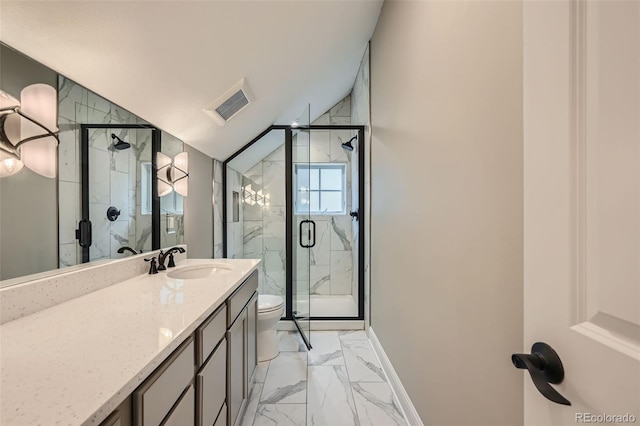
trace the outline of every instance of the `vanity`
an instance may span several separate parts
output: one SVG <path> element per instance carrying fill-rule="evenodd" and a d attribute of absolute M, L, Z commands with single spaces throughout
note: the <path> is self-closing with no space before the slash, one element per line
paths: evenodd
<path fill-rule="evenodd" d="M 180 425 L 234 425 L 252 388 L 252 377 L 257 364 L 257 293 L 259 260 L 205 259 L 185 259 L 174 268 L 153 275 L 143 274 L 0 325 L 1 351 L 1 423 L 8 425 L 58 424 L 81 425 Z"/>

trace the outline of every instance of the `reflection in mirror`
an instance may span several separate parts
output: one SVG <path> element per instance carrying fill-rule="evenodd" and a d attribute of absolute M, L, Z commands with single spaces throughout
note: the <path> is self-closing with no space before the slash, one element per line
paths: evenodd
<path fill-rule="evenodd" d="M 57 89 L 58 98 L 57 111 L 59 135 L 57 178 L 49 179 L 38 175 L 25 167 L 19 172 L 0 179 L 0 287 L 34 279 L 31 274 L 43 276 L 43 272 L 80 264 L 87 261 L 102 261 L 131 255 L 129 251 L 117 252 L 125 246 L 144 251 L 184 243 L 183 198 L 175 193 L 157 201 L 157 222 L 152 221 L 154 205 L 153 194 L 153 148 L 173 157 L 184 150 L 182 141 L 157 129 L 158 137 L 152 139 L 153 127 L 149 123 L 117 105 L 5 45 L 0 42 L 0 89 L 19 99 L 22 88 L 35 83 L 45 83 Z M 94 125 L 89 131 L 86 167 L 89 172 L 85 185 L 89 197 L 87 218 L 91 217 L 92 244 L 87 258 L 83 258 L 83 250 L 78 239 L 79 222 L 83 219 L 82 142 L 82 125 Z M 155 226 L 157 241 L 152 241 Z"/>

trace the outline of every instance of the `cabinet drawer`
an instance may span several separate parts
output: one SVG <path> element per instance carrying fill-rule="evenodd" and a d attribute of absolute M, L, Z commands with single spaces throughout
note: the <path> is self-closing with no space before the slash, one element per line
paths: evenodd
<path fill-rule="evenodd" d="M 173 352 L 170 356 L 133 394 L 134 402 L 134 423 L 143 426 L 154 426 L 159 425 L 174 405 L 193 378 L 195 353 L 193 337 L 189 337 L 180 347 Z"/>
<path fill-rule="evenodd" d="M 224 338 L 226 330 L 227 312 L 226 304 L 222 304 L 196 331 L 196 354 L 197 366 L 200 367 L 209 356 L 220 340 Z"/>
<path fill-rule="evenodd" d="M 230 327 L 241 312 L 256 290 L 258 286 L 258 272 L 254 271 L 249 278 L 247 278 L 243 284 L 227 299 L 227 327 Z"/>
<path fill-rule="evenodd" d="M 227 409 L 226 404 L 223 404 L 223 406 L 214 425 L 215 426 L 226 426 L 227 424 Z"/>
<path fill-rule="evenodd" d="M 182 426 L 195 425 L 195 393 L 193 385 L 189 385 L 188 389 L 184 393 L 174 409 L 164 421 L 163 426 Z"/>
<path fill-rule="evenodd" d="M 201 420 L 197 423 L 203 426 L 212 426 L 214 423 L 219 412 L 225 401 L 226 395 L 226 377 L 227 345 L 226 340 L 223 340 L 203 367 L 196 377 L 198 392 L 198 407 L 197 411 Z"/>
<path fill-rule="evenodd" d="M 98 426 L 122 426 L 120 412 L 116 410 L 106 419 Z"/>

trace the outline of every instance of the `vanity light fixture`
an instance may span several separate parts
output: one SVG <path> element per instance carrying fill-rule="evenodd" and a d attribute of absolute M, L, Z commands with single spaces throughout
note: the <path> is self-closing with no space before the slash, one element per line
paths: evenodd
<path fill-rule="evenodd" d="M 158 195 L 161 197 L 167 195 L 175 190 L 179 194 L 185 197 L 188 196 L 188 153 L 184 152 L 177 154 L 173 160 L 165 154 L 158 152 L 156 158 L 158 186 Z"/>
<path fill-rule="evenodd" d="M 57 96 L 56 89 L 46 84 L 32 84 L 21 91 L 20 101 L 0 89 L 0 177 L 6 177 L 17 173 L 25 166 L 34 172 L 48 178 L 55 178 L 57 169 L 57 158 L 56 151 L 58 143 L 57 112 Z"/>

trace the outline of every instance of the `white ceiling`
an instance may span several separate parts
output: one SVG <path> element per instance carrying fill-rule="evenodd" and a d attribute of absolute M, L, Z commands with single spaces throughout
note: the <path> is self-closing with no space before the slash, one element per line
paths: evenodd
<path fill-rule="evenodd" d="M 290 124 L 310 102 L 312 121 L 349 93 L 364 51 L 377 22 L 383 0 L 261 1 L 9 1 L 0 2 L 0 40 L 134 113 L 212 157 L 224 160 L 272 124 Z M 245 78 L 256 100 L 221 128 L 202 111 L 241 78 Z"/>

